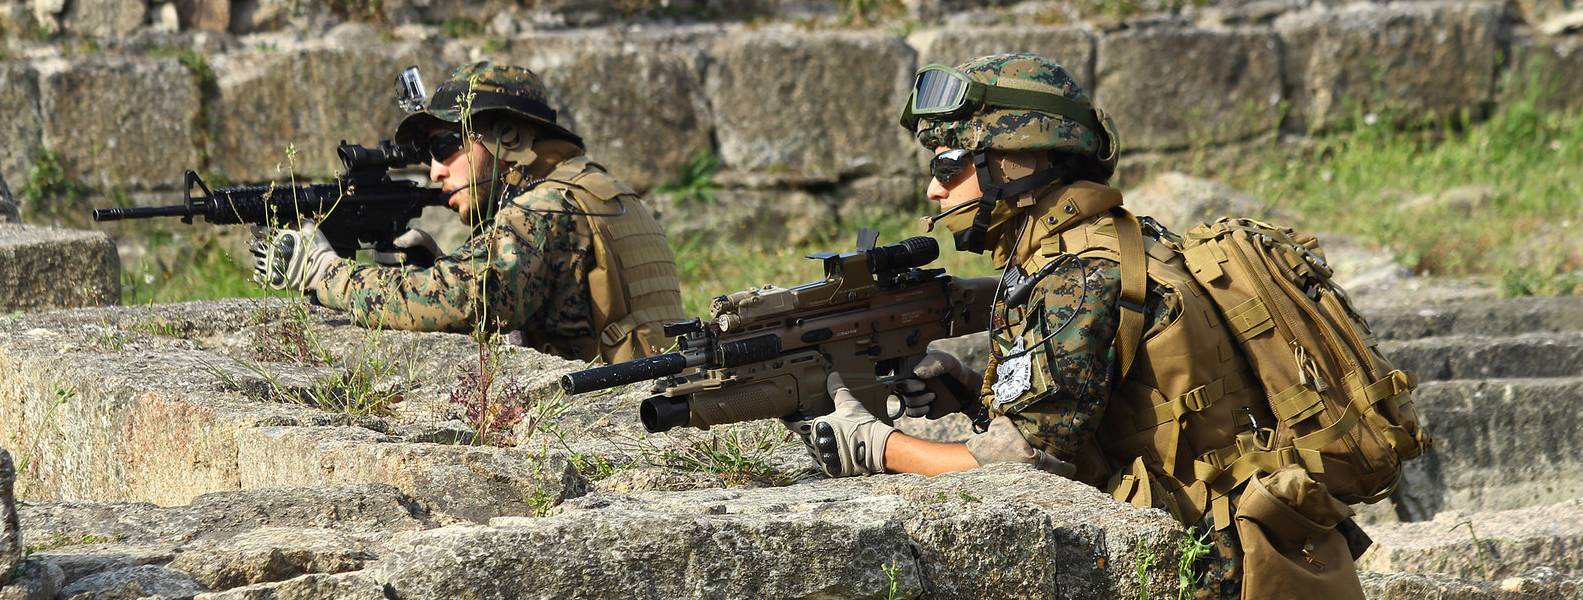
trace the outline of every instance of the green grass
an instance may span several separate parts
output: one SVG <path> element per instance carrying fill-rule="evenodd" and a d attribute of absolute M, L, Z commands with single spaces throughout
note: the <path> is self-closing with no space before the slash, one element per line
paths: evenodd
<path fill-rule="evenodd" d="M 243 297 L 299 297 L 296 293 L 263 288 L 252 280 L 251 268 L 227 251 L 224 244 L 216 238 L 202 241 L 191 247 L 190 254 L 168 235 L 156 235 L 147 240 L 151 250 L 142 261 L 123 265 L 121 280 L 123 305 L 132 305 Z M 155 257 L 173 250 L 177 257 L 166 261 Z"/>
<path fill-rule="evenodd" d="M 1359 116 L 1357 131 L 1319 136 L 1308 149 L 1263 159 L 1229 177 L 1229 183 L 1297 216 L 1297 226 L 1316 231 L 1348 233 L 1393 249 L 1408 267 L 1421 274 L 1455 276 L 1499 276 L 1505 294 L 1514 295 L 1583 293 L 1583 250 L 1577 230 L 1583 210 L 1583 180 L 1576 175 L 1583 162 L 1583 114 L 1542 110 L 1544 90 L 1529 84 L 1527 90 L 1481 124 L 1451 122 L 1434 129 L 1402 131 L 1390 126 L 1390 115 Z M 1458 189 L 1485 191 L 1469 202 L 1422 201 Z"/>

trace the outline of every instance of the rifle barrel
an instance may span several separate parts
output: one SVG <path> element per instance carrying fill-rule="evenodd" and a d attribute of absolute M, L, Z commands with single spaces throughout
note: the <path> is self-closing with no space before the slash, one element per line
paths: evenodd
<path fill-rule="evenodd" d="M 92 210 L 92 219 L 97 222 L 172 216 L 188 216 L 194 214 L 188 205 L 170 205 L 172 206 L 119 208 L 98 208 Z"/>

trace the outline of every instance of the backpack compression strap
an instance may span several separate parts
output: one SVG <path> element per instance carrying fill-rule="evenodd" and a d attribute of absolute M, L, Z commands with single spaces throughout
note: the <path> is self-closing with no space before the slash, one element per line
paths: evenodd
<path fill-rule="evenodd" d="M 1135 216 L 1124 208 L 1118 207 L 1112 210 L 1119 248 L 1121 287 L 1119 302 L 1120 316 L 1115 342 L 1119 364 L 1120 379 L 1124 380 L 1129 372 L 1141 342 L 1144 324 L 1144 303 L 1147 279 L 1147 262 L 1140 224 Z"/>

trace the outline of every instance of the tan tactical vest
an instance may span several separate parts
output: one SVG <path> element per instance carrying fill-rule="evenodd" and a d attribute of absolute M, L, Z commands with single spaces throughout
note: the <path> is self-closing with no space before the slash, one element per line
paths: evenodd
<path fill-rule="evenodd" d="M 601 359 L 607 363 L 621 362 L 663 352 L 672 343 L 662 332 L 664 323 L 684 320 L 684 315 L 674 257 L 662 229 L 638 194 L 583 155 L 561 162 L 546 178 L 546 182 L 567 189 L 580 210 L 595 215 L 619 213 L 619 216 L 587 216 L 593 235 L 594 265 L 587 277 L 592 303 L 591 322 L 595 338 L 576 349 L 584 360 Z M 534 333 L 523 332 L 531 346 Z"/>
<path fill-rule="evenodd" d="M 1132 279 L 1146 271 L 1123 260 L 1116 224 L 1139 226 L 1132 216 L 1119 209 L 1122 197 L 1116 189 L 1081 181 L 1067 188 L 1038 224 L 1046 232 L 1039 249 L 1021 265 L 1024 272 L 1032 273 L 1064 253 L 1120 262 L 1123 281 L 1122 303 L 1141 308 L 1148 283 L 1174 291 L 1182 303 L 1178 318 L 1141 341 L 1141 348 L 1117 347 L 1123 364 L 1131 363 L 1115 387 L 1096 436 L 1096 443 L 1078 457 L 1078 479 L 1110 491 L 1115 498 L 1141 506 L 1165 508 L 1187 524 L 1196 521 L 1217 498 L 1194 476 L 1198 462 L 1255 442 L 1249 417 L 1263 424 L 1272 423 L 1262 392 L 1215 307 L 1188 272 L 1180 255 L 1148 236 L 1139 255 L 1147 262 L 1147 281 Z M 1142 319 L 1142 311 L 1122 309 L 1122 320 Z M 1229 511 L 1216 523 L 1230 525 Z"/>

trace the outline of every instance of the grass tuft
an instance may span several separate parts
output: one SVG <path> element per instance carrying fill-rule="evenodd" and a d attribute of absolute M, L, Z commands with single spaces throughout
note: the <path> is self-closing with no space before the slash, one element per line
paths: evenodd
<path fill-rule="evenodd" d="M 1524 87 L 1487 121 L 1474 124 L 1461 119 L 1434 129 L 1400 130 L 1389 115 L 1362 115 L 1354 131 L 1325 134 L 1313 139 L 1305 150 L 1264 159 L 1230 181 L 1275 207 L 1296 213 L 1298 226 L 1317 231 L 1348 233 L 1393 249 L 1416 274 L 1444 276 L 1501 276 L 1503 291 L 1509 295 L 1583 293 L 1583 245 L 1578 230 L 1583 214 L 1583 180 L 1575 176 L 1576 166 L 1583 163 L 1583 113 L 1547 111 L 1545 86 L 1535 84 Z"/>

